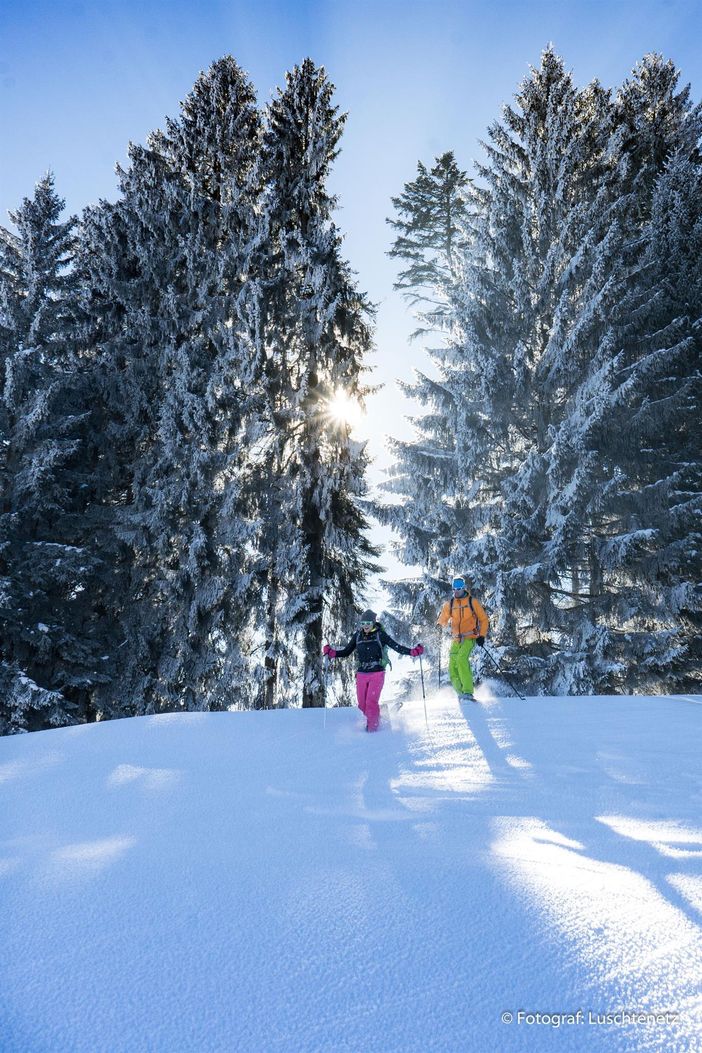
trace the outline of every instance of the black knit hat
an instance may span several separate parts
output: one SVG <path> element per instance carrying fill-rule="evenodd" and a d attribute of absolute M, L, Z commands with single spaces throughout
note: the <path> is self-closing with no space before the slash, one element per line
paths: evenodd
<path fill-rule="evenodd" d="M 375 612 L 367 608 L 362 614 L 360 619 L 361 623 L 367 622 L 371 622 L 375 623 L 377 616 Z"/>

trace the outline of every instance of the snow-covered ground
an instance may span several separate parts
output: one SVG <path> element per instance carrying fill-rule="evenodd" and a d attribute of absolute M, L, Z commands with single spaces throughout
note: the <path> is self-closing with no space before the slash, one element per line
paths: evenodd
<path fill-rule="evenodd" d="M 690 1052 L 702 1048 L 702 706 L 700 697 L 485 700 L 461 711 L 448 690 L 428 699 L 428 731 L 421 702 L 406 705 L 383 734 L 365 735 L 354 710 L 179 715 L 119 721 L 0 740 L 0 1050 L 4 1053 L 430 1053 L 501 1053 L 548 1050 Z M 673 1015 L 658 1022 L 601 1019 L 622 1012 Z"/>

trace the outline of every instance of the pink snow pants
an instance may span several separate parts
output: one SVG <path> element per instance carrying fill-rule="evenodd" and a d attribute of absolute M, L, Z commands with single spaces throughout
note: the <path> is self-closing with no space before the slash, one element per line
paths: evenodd
<path fill-rule="evenodd" d="M 356 674 L 356 684 L 358 707 L 367 718 L 367 731 L 377 731 L 379 726 L 379 701 L 384 683 L 385 671 L 378 672 L 364 673 L 360 672 Z"/>

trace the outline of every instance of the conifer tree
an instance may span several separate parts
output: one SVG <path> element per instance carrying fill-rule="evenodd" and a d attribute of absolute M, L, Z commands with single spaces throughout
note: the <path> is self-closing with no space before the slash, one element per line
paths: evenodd
<path fill-rule="evenodd" d="M 83 211 L 76 257 L 79 311 L 76 337 L 80 355 L 87 365 L 85 402 L 91 406 L 90 446 L 87 452 L 92 471 L 92 498 L 86 512 L 87 525 L 96 537 L 104 567 L 99 598 L 101 612 L 111 626 L 111 644 L 107 650 L 111 680 L 98 691 L 97 704 L 101 718 L 123 717 L 143 712 L 148 684 L 148 635 L 143 637 L 135 627 L 139 618 L 135 557 L 137 539 L 144 536 L 136 527 L 133 512 L 136 501 L 135 464 L 151 443 L 153 407 L 158 403 L 159 379 L 142 327 L 149 309 L 134 312 L 135 290 L 138 282 L 142 293 L 148 288 L 148 270 L 141 267 L 135 249 L 133 222 L 122 198 L 114 204 L 103 201 Z"/>
<path fill-rule="evenodd" d="M 659 56 L 649 54 L 616 95 L 614 135 L 608 153 L 617 159 L 622 208 L 612 247 L 620 276 L 607 295 L 595 300 L 597 311 L 608 318 L 610 335 L 593 358 L 589 379 L 582 385 L 553 445 L 552 473 L 564 448 L 571 452 L 564 492 L 570 505 L 580 506 L 577 622 L 568 636 L 568 660 L 584 687 L 600 690 L 674 690 L 695 666 L 689 651 L 696 604 L 685 569 L 694 581 L 693 565 L 678 559 L 679 551 L 695 552 L 695 493 L 700 494 L 688 470 L 678 471 L 682 462 L 691 465 L 696 459 L 678 443 L 687 419 L 685 408 L 700 400 L 695 384 L 693 323 L 678 294 L 680 266 L 688 273 L 694 319 L 695 283 L 685 252 L 654 254 L 695 234 L 694 196 L 682 210 L 672 205 L 685 199 L 679 165 L 687 158 L 685 173 L 695 184 L 694 163 L 699 156 L 700 107 L 691 105 L 689 88 L 678 90 L 679 71 Z M 678 158 L 669 175 L 661 166 L 673 155 Z"/>
<path fill-rule="evenodd" d="M 341 254 L 341 236 L 331 217 L 336 202 L 327 189 L 328 173 L 336 155 L 345 119 L 332 102 L 333 88 L 324 71 L 307 59 L 286 76 L 286 83 L 268 107 L 264 156 L 267 196 L 264 216 L 267 257 L 264 300 L 265 392 L 270 430 L 268 492 L 261 517 L 276 522 L 276 534 L 267 569 L 265 627 L 269 700 L 294 676 L 299 663 L 303 707 L 324 705 L 321 652 L 325 636 L 334 637 L 350 627 L 356 593 L 372 564 L 374 550 L 364 534 L 367 523 L 355 499 L 364 493 L 365 450 L 330 419 L 329 404 L 339 389 L 350 399 L 363 399 L 363 358 L 371 345 L 370 307 Z"/>
<path fill-rule="evenodd" d="M 702 130 L 702 103 L 692 103 L 690 85 L 679 87 L 680 71 L 672 60 L 667 60 L 659 53 L 649 53 L 639 62 L 616 94 L 615 105 L 620 150 L 629 162 L 626 188 L 635 190 L 631 220 L 639 225 L 650 217 L 654 188 L 667 162 L 674 154 L 696 155 Z"/>
<path fill-rule="evenodd" d="M 93 690 L 105 677 L 99 634 L 92 616 L 92 582 L 100 560 L 81 528 L 86 475 L 82 461 L 87 417 L 80 407 L 81 366 L 70 349 L 76 288 L 71 266 L 75 247 L 75 219 L 60 220 L 64 204 L 55 191 L 53 175 L 49 174 L 38 183 L 34 195 L 10 215 L 18 234 L 3 231 L 0 246 L 0 425 L 2 429 L 0 532 L 0 577 L 2 626 L 0 728 L 7 731 L 34 730 L 91 718 Z"/>
<path fill-rule="evenodd" d="M 402 291 L 409 304 L 417 310 L 422 326 L 413 333 L 413 339 L 431 330 L 443 334 L 450 323 L 450 296 L 461 268 L 466 247 L 467 198 L 470 182 L 466 174 L 458 167 L 453 152 L 446 152 L 438 157 L 430 171 L 420 160 L 416 178 L 408 182 L 400 195 L 391 199 L 397 217 L 387 221 L 397 234 L 388 255 L 401 261 L 403 266 L 394 285 L 395 289 Z"/>
<path fill-rule="evenodd" d="M 702 256 L 702 172 L 689 143 L 686 150 L 675 153 L 659 176 L 646 209 L 650 216 L 639 239 L 644 246 L 634 279 L 621 305 L 624 335 L 616 372 L 608 374 L 608 412 L 591 438 L 606 479 L 593 515 L 597 544 L 593 552 L 593 605 L 599 625 L 608 628 L 608 677 L 602 686 L 611 690 L 664 692 L 700 690 L 700 629 L 702 602 L 698 584 L 702 567 L 700 520 L 702 513 L 702 473 L 699 454 L 698 424 L 702 402 Z"/>
<path fill-rule="evenodd" d="M 500 651 L 531 690 L 562 692 L 660 688 L 664 672 L 689 685 L 699 599 L 693 587 L 699 483 L 693 466 L 699 461 L 685 444 L 690 413 L 698 410 L 695 280 L 690 256 L 660 252 L 687 239 L 695 252 L 696 208 L 681 190 L 681 157 L 692 189 L 698 156 L 700 108 L 690 104 L 689 89 L 677 90 L 678 72 L 658 56 L 646 56 L 614 99 L 596 82 L 579 92 L 552 49 L 546 49 L 539 68 L 521 85 L 517 100 L 489 130 L 486 164 L 477 167 L 480 183 L 472 195 L 471 246 L 448 312 L 447 337 L 438 376 L 430 385 L 437 411 L 429 426 L 456 439 L 445 447 L 444 487 L 452 517 L 428 517 L 427 543 L 404 506 L 393 513 L 409 560 L 432 566 L 429 554 L 441 548 L 448 573 L 465 569 L 477 590 L 486 589 Z M 429 451 L 424 437 L 400 455 L 418 468 Z M 651 430 L 658 419 L 668 425 L 657 457 Z M 672 293 L 684 272 L 689 294 L 684 308 Z M 661 164 L 677 150 L 678 162 L 661 181 Z"/>
<path fill-rule="evenodd" d="M 114 464 L 109 494 L 116 536 L 123 546 L 120 624 L 126 640 L 119 670 L 119 691 L 135 712 L 226 707 L 235 699 L 246 705 L 249 674 L 251 583 L 247 549 L 253 532 L 246 509 L 251 393 L 256 391 L 249 279 L 259 189 L 255 170 L 261 124 L 252 87 L 233 59 L 225 57 L 199 78 L 176 119 L 150 137 L 146 147 L 131 146 L 129 170 L 120 171 L 121 199 L 87 217 L 91 243 L 101 235 L 105 249 L 85 281 L 98 303 L 109 303 L 98 353 L 107 414 L 106 429 L 120 455 Z"/>
<path fill-rule="evenodd" d="M 522 83 L 516 99 L 518 108 L 505 107 L 503 124 L 491 127 L 488 163 L 481 171 L 492 191 L 488 197 L 486 245 L 493 246 L 507 236 L 498 252 L 491 254 L 497 265 L 478 279 L 478 289 L 488 282 L 503 288 L 503 308 L 497 312 L 510 334 L 504 357 L 495 353 L 494 342 L 469 342 L 465 350 L 478 363 L 480 391 L 496 425 L 497 448 L 488 456 L 497 482 L 489 495 L 497 497 L 498 518 L 492 529 L 493 553 L 474 545 L 473 560 L 492 564 L 499 629 L 506 659 L 533 690 L 563 692 L 591 689 L 597 657 L 582 604 L 582 538 L 586 530 L 585 507 L 592 494 L 596 456 L 583 457 L 578 417 L 582 387 L 612 354 L 608 307 L 612 304 L 619 268 L 621 216 L 625 208 L 616 160 L 612 155 L 613 117 L 609 94 L 595 82 L 578 92 L 558 55 L 547 48 L 538 69 Z M 476 331 L 474 301 L 470 301 L 464 331 Z"/>
<path fill-rule="evenodd" d="M 505 107 L 503 121 L 490 126 L 486 163 L 477 167 L 481 184 L 469 193 L 469 246 L 452 293 L 438 380 L 423 382 L 436 411 L 427 418 L 430 427 L 450 440 L 438 448 L 438 490 L 445 486 L 447 514 L 439 525 L 429 509 L 420 508 L 429 535 L 438 536 L 441 555 L 436 579 L 464 571 L 479 594 L 486 591 L 496 612 L 497 637 L 534 672 L 558 645 L 548 634 L 563 632 L 561 608 L 556 597 L 565 573 L 564 554 L 541 550 L 550 535 L 546 497 L 551 436 L 566 403 L 568 387 L 574 381 L 571 334 L 582 324 L 588 277 L 594 273 L 597 252 L 613 222 L 604 174 L 610 122 L 608 96 L 596 83 L 579 94 L 555 53 L 547 48 L 539 68 L 521 85 L 516 108 Z M 409 455 L 418 463 L 428 455 L 424 436 Z M 588 353 L 583 352 L 580 373 L 587 372 Z"/>
<path fill-rule="evenodd" d="M 424 567 L 422 577 L 387 583 L 394 605 L 394 622 L 398 627 L 409 622 L 426 636 L 435 627 L 436 608 L 453 565 L 457 518 L 460 514 L 460 490 L 455 465 L 457 420 L 464 402 L 445 352 L 451 337 L 470 245 L 470 182 L 456 162 L 452 152 L 439 156 L 430 170 L 420 162 L 417 175 L 393 201 L 396 217 L 387 221 L 397 234 L 388 255 L 404 263 L 395 285 L 413 307 L 419 326 L 411 338 L 432 336 L 427 351 L 435 367 L 435 377 L 419 371 L 413 383 L 399 382 L 400 388 L 426 411 L 413 420 L 416 437 L 408 442 L 390 441 L 396 460 L 383 491 L 400 497 L 402 503 L 377 501 L 372 505 L 376 518 L 394 528 L 398 539 L 393 546 L 402 563 Z"/>

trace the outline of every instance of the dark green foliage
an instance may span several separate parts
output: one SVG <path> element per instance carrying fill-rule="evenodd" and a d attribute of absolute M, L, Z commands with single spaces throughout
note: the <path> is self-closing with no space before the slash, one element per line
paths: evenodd
<path fill-rule="evenodd" d="M 54 191 L 53 177 L 49 174 L 38 184 L 34 196 L 11 215 L 18 235 L 4 232 L 0 245 L 0 474 L 2 501 L 0 508 L 0 617 L 2 624 L 0 661 L 3 689 L 0 695 L 0 730 L 27 730 L 93 718 L 92 693 L 107 678 L 101 620 L 95 606 L 96 584 L 102 561 L 83 523 L 90 482 L 84 459 L 91 416 L 81 400 L 86 378 L 83 364 L 74 353 L 76 285 L 71 265 L 75 248 L 75 220 L 60 222 L 63 203 Z"/>

